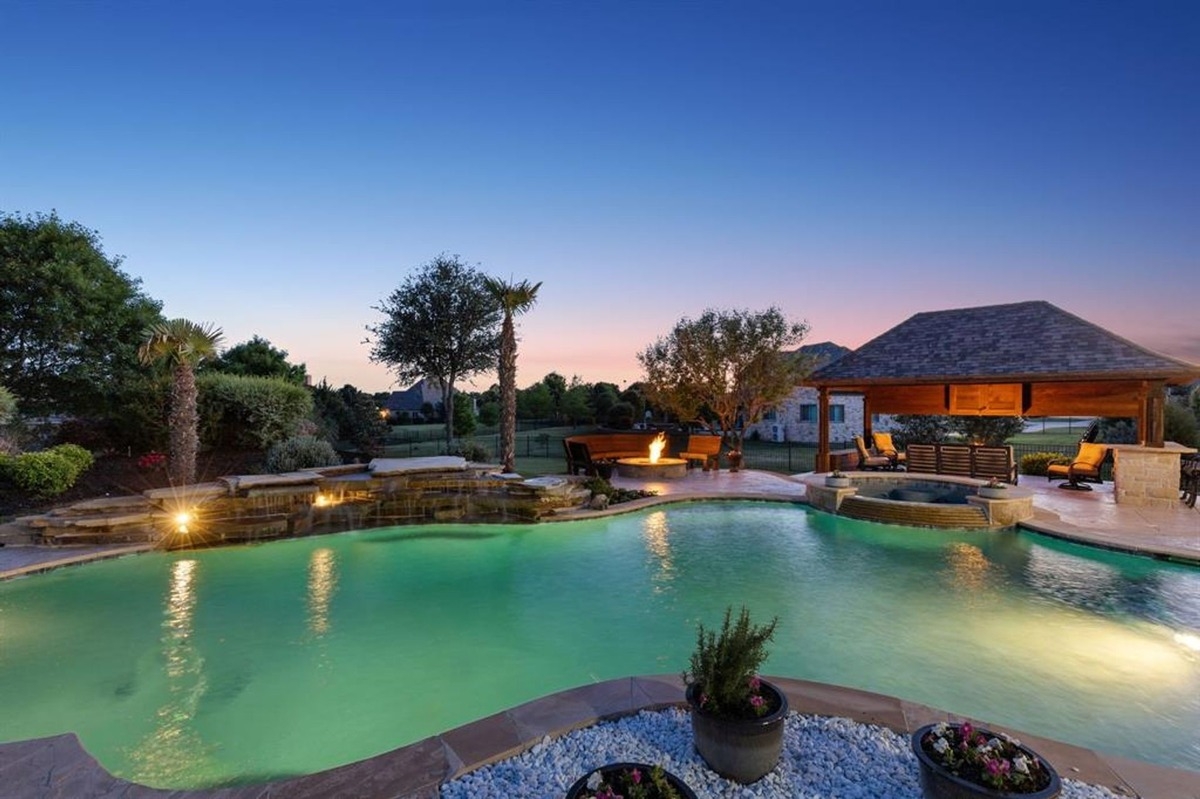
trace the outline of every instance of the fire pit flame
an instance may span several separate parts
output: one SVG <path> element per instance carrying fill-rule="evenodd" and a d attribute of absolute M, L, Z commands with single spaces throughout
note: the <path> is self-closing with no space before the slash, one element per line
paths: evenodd
<path fill-rule="evenodd" d="M 659 432 L 657 436 L 649 443 L 649 462 L 652 464 L 657 464 L 667 443 L 663 432 Z"/>

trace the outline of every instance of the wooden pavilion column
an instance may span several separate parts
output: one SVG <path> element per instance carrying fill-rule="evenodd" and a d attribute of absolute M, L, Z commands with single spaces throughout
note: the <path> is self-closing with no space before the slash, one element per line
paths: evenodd
<path fill-rule="evenodd" d="M 870 391 L 863 393 L 863 414 L 864 442 L 868 448 L 873 447 L 873 430 L 871 418 L 871 410 Z"/>
<path fill-rule="evenodd" d="M 815 472 L 828 472 L 830 460 L 829 401 L 829 388 L 821 385 L 818 389 L 818 436 Z"/>
<path fill-rule="evenodd" d="M 1151 384 L 1142 405 L 1138 421 L 1139 425 L 1138 437 L 1147 447 L 1163 447 L 1165 436 L 1165 405 L 1166 397 L 1165 382 L 1157 381 Z"/>

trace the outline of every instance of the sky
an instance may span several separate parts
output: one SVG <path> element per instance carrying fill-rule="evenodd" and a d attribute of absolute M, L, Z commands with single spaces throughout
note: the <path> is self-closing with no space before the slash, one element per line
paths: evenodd
<path fill-rule="evenodd" d="M 229 346 L 262 335 L 319 380 L 375 392 L 399 387 L 385 365 L 371 363 L 367 327 L 383 319 L 374 307 L 437 254 L 452 254 L 494 276 L 542 283 L 536 306 L 519 318 L 518 386 L 528 386 L 550 372 L 624 386 L 642 377 L 636 355 L 683 319 L 713 309 L 781 309 L 790 320 L 809 324 L 805 343 L 831 341 L 854 349 L 918 312 L 1043 299 L 1146 347 L 1196 363 L 1200 355 L 1200 3 L 1036 0 L 925 2 L 605 2 L 598 0 L 456 2 L 217 2 L 0 0 L 0 214 L 50 212 L 100 232 L 103 246 L 170 316 L 217 324 Z M 485 389 L 495 378 L 485 373 L 463 387 Z"/>

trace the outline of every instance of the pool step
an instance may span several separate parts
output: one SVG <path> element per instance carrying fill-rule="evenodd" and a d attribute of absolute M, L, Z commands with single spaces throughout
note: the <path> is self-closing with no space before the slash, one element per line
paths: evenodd
<path fill-rule="evenodd" d="M 852 496 L 844 498 L 838 509 L 837 514 L 861 520 L 915 526 L 966 528 L 985 528 L 989 526 L 987 515 L 983 509 L 974 505 L 920 503 L 885 500 L 869 497 Z"/>

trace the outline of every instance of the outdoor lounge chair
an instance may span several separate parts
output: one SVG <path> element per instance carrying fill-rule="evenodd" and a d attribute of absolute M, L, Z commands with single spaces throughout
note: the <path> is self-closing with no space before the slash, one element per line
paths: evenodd
<path fill-rule="evenodd" d="M 1075 490 L 1091 491 L 1090 486 L 1084 485 L 1082 481 L 1102 483 L 1101 468 L 1109 453 L 1109 449 L 1100 443 L 1081 442 L 1079 451 L 1071 463 L 1052 463 L 1047 468 L 1047 480 L 1062 479 L 1067 481 L 1059 485 L 1060 488 Z"/>
<path fill-rule="evenodd" d="M 873 454 L 867 447 L 862 436 L 855 436 L 854 439 L 859 458 L 857 469 L 862 470 L 869 470 L 890 469 L 894 467 L 891 459 L 882 455 Z"/>
<path fill-rule="evenodd" d="M 893 467 L 904 465 L 906 460 L 906 454 L 898 450 L 893 441 L 892 433 L 872 433 L 873 437 L 874 447 L 877 453 L 886 457 L 892 462 Z"/>

